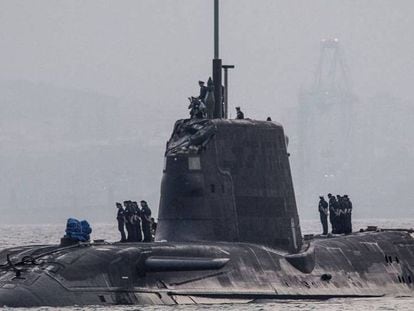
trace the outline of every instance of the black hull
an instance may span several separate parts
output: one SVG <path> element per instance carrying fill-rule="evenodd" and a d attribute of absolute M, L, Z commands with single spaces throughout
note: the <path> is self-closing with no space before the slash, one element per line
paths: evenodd
<path fill-rule="evenodd" d="M 9 249 L 0 253 L 0 306 L 20 307 L 49 306 L 132 304 L 140 305 L 157 304 L 240 303 L 262 300 L 293 299 L 316 299 L 395 296 L 414 296 L 414 239 L 407 231 L 357 233 L 353 235 L 312 240 L 304 252 L 294 255 L 275 249 L 254 244 L 218 242 L 192 243 L 145 243 L 85 244 L 64 248 L 57 246 L 40 246 Z M 6 254 L 10 254 L 11 265 L 7 263 Z M 26 255 L 25 263 L 20 262 Z"/>

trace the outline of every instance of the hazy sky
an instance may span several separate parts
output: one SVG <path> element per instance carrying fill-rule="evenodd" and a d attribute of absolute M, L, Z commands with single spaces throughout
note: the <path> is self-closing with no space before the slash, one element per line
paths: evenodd
<path fill-rule="evenodd" d="M 157 177 L 154 182 L 158 183 L 161 173 L 162 150 L 168 135 L 163 133 L 171 128 L 175 119 L 187 116 L 187 97 L 198 93 L 197 80 L 206 80 L 211 73 L 211 60 L 213 53 L 213 0 L 128 0 L 112 1 L 0 0 L 0 81 L 23 81 L 70 90 L 76 90 L 110 96 L 115 101 L 134 103 L 130 114 L 141 118 L 134 131 L 151 138 L 155 131 L 151 124 L 154 113 L 145 115 L 149 110 L 158 113 L 165 125 L 161 125 L 162 138 L 156 140 L 160 160 Z M 288 134 L 293 132 L 296 125 L 293 116 L 296 112 L 298 91 L 302 87 L 307 87 L 312 80 L 320 50 L 320 40 L 324 38 L 339 38 L 345 57 L 354 92 L 359 99 L 360 111 L 370 100 L 387 93 L 409 108 L 412 117 L 414 97 L 412 84 L 414 80 L 414 2 L 410 0 L 284 0 L 221 0 L 220 56 L 225 64 L 233 64 L 237 66 L 230 74 L 230 109 L 237 105 L 242 106 L 246 116 L 263 119 L 269 115 L 284 124 Z M 143 166 L 141 178 L 146 179 L 148 174 Z M 414 126 L 405 134 L 412 138 Z M 407 151 L 414 155 L 413 147 L 409 144 Z M 413 176 L 407 176 L 413 185 Z M 414 166 L 410 161 L 410 173 Z"/>
<path fill-rule="evenodd" d="M 114 96 L 140 98 L 148 104 L 156 104 L 153 97 L 164 97 L 163 105 L 178 107 L 186 100 L 186 96 L 197 91 L 196 81 L 209 76 L 212 53 L 212 0 L 94 1 L 38 1 L 1 0 L 0 5 L 0 77 L 4 79 L 25 79 L 50 83 L 69 88 L 87 89 Z M 412 17 L 413 1 L 356 1 L 314 0 L 310 1 L 240 0 L 222 0 L 221 5 L 221 56 L 224 62 L 236 64 L 236 70 L 231 73 L 231 100 L 243 105 L 250 115 L 263 113 L 267 109 L 277 115 L 278 106 L 294 105 L 298 87 L 304 83 L 315 67 L 321 38 L 338 37 L 342 42 L 352 74 L 355 91 L 363 97 L 384 89 L 410 99 L 414 97 L 411 86 L 414 75 L 414 44 L 412 40 L 414 32 L 414 21 Z"/>

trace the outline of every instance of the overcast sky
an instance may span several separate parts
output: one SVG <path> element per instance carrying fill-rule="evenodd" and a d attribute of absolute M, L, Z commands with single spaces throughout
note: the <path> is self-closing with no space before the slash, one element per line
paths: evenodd
<path fill-rule="evenodd" d="M 187 97 L 198 93 L 197 80 L 206 80 L 211 73 L 211 59 L 213 55 L 213 0 L 132 0 L 112 1 L 0 0 L 0 81 L 23 81 L 70 90 L 86 91 L 134 103 L 131 113 L 139 115 L 152 108 L 160 113 L 169 130 L 175 119 L 187 116 Z M 230 73 L 230 107 L 241 105 L 247 117 L 263 119 L 269 115 L 284 124 L 288 134 L 296 129 L 292 115 L 297 107 L 298 90 L 311 84 L 320 53 L 320 40 L 324 38 L 339 38 L 343 50 L 353 91 L 362 106 L 379 94 L 388 94 L 412 109 L 414 94 L 412 85 L 414 80 L 414 2 L 410 0 L 285 0 L 221 0 L 220 56 L 225 64 L 234 64 L 237 68 Z M 139 125 L 139 130 L 144 132 L 151 124 L 153 114 L 140 116 L 144 120 Z M 160 140 L 159 150 L 163 149 L 167 136 Z M 412 131 L 406 134 L 413 137 Z"/>
<path fill-rule="evenodd" d="M 47 1 L 1 0 L 0 5 L 0 78 L 5 79 L 21 79 L 51 83 L 69 88 L 87 89 L 119 97 L 142 97 L 150 105 L 149 99 L 155 97 L 174 98 L 163 103 L 172 106 L 181 105 L 180 98 L 184 101 L 189 93 L 196 92 L 196 81 L 209 75 L 213 50 L 212 39 L 212 1 L 204 0 L 100 1 Z M 411 85 L 414 74 L 414 45 L 413 41 L 414 21 L 412 14 L 414 3 L 409 0 L 386 1 L 376 0 L 367 1 L 303 0 L 278 1 L 272 0 L 222 0 L 221 5 L 221 56 L 224 62 L 235 64 L 237 69 L 231 74 L 231 98 L 246 107 L 250 114 L 259 114 L 268 109 L 277 114 L 278 106 L 295 104 L 297 89 L 315 68 L 321 38 L 337 37 L 341 40 L 352 74 L 353 85 L 360 96 L 367 96 L 384 89 L 410 99 L 414 96 Z"/>

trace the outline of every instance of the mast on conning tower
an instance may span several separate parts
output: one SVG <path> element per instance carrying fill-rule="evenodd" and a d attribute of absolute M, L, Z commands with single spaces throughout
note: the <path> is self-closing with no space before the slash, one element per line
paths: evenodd
<path fill-rule="evenodd" d="M 227 118 L 228 114 L 228 69 L 234 68 L 234 65 L 222 65 L 222 61 L 219 57 L 219 0 L 214 0 L 214 57 L 212 63 L 213 71 L 214 97 L 214 105 L 213 118 Z M 225 84 L 223 90 L 222 83 L 222 68 L 225 72 Z"/>
<path fill-rule="evenodd" d="M 219 0 L 214 0 L 214 58 L 212 62 L 213 70 L 214 96 L 215 101 L 214 105 L 214 109 L 213 118 L 223 118 L 222 99 L 222 61 L 219 57 Z"/>

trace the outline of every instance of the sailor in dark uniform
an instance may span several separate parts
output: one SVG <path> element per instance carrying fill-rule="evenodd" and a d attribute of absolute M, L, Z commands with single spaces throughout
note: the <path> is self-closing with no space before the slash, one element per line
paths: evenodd
<path fill-rule="evenodd" d="M 337 195 L 338 208 L 337 219 L 338 228 L 337 233 L 339 234 L 343 234 L 345 231 L 345 226 L 346 218 L 345 214 L 346 210 L 346 204 L 344 201 L 343 197 L 342 197 L 339 195 Z"/>
<path fill-rule="evenodd" d="M 190 115 L 191 119 L 198 118 L 196 119 L 201 119 L 206 117 L 206 107 L 203 102 L 199 100 L 200 99 L 194 97 L 190 97 L 189 100 L 190 100 L 190 104 L 188 107 L 189 110 L 190 108 Z"/>
<path fill-rule="evenodd" d="M 344 195 L 344 201 L 346 204 L 346 216 L 345 234 L 351 234 L 352 232 L 352 203 L 349 198 L 348 195 Z"/>
<path fill-rule="evenodd" d="M 236 107 L 235 110 L 236 108 L 236 119 L 244 119 L 244 114 L 240 109 L 240 107 Z"/>
<path fill-rule="evenodd" d="M 156 231 L 157 227 L 157 223 L 153 217 L 151 217 L 151 230 L 152 240 L 156 239 L 155 238 Z"/>
<path fill-rule="evenodd" d="M 214 118 L 215 101 L 214 92 L 214 84 L 211 78 L 211 76 L 208 80 L 207 85 L 207 92 L 204 103 L 205 103 L 206 109 L 205 107 L 206 111 L 207 118 L 211 119 Z"/>
<path fill-rule="evenodd" d="M 151 233 L 151 211 L 146 201 L 143 200 L 140 202 L 141 206 L 141 211 L 142 229 L 144 237 L 143 243 L 144 242 L 151 242 L 152 238 Z"/>
<path fill-rule="evenodd" d="M 336 229 L 336 218 L 335 211 L 336 199 L 334 195 L 333 197 L 331 193 L 328 194 L 329 204 L 329 218 L 331 225 L 332 230 L 332 234 L 335 234 L 337 230 Z"/>
<path fill-rule="evenodd" d="M 116 206 L 118 209 L 117 215 L 118 229 L 121 234 L 121 238 L 120 242 L 126 242 L 126 237 L 124 228 L 125 226 L 125 213 L 121 203 L 118 203 L 117 201 Z"/>
<path fill-rule="evenodd" d="M 125 224 L 127 231 L 128 237 L 127 235 L 127 240 L 128 242 L 132 242 L 135 241 L 135 232 L 133 229 L 133 217 L 134 213 L 133 209 L 131 205 L 131 201 L 124 201 L 125 211 L 125 220 L 126 218 Z"/>
<path fill-rule="evenodd" d="M 205 100 L 207 93 L 207 87 L 205 86 L 205 82 L 203 81 L 199 81 L 198 83 L 200 87 L 200 92 L 198 98 L 200 101 L 204 103 L 205 101 Z"/>
<path fill-rule="evenodd" d="M 323 231 L 322 235 L 327 235 L 328 233 L 328 224 L 327 220 L 328 214 L 328 202 L 326 202 L 323 196 L 320 196 L 320 202 L 319 200 L 318 210 L 320 214 L 320 218 L 323 229 Z"/>
<path fill-rule="evenodd" d="M 140 242 L 142 241 L 141 222 L 141 211 L 136 201 L 134 201 L 130 204 L 132 204 L 133 212 L 133 226 L 135 242 Z"/>

